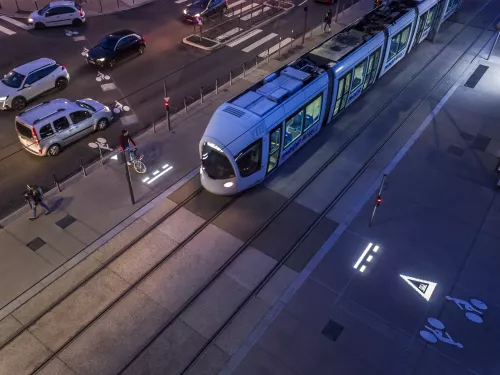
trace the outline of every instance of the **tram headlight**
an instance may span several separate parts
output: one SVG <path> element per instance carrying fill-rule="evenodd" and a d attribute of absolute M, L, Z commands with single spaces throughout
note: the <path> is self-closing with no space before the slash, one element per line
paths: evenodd
<path fill-rule="evenodd" d="M 226 182 L 223 186 L 227 188 L 229 188 L 233 186 L 235 184 L 232 182 Z"/>

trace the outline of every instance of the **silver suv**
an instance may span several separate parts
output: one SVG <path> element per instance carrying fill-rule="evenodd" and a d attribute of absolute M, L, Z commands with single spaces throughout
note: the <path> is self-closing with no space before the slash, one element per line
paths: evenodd
<path fill-rule="evenodd" d="M 55 89 L 62 90 L 67 87 L 70 77 L 68 72 L 65 66 L 58 64 L 53 60 L 46 58 L 40 58 L 40 59 L 30 62 L 14 69 L 6 75 L 0 82 L 0 109 L 10 109 L 21 110 L 25 108 L 28 102 L 48 91 Z"/>
<path fill-rule="evenodd" d="M 30 14 L 28 20 L 28 24 L 38 29 L 48 27 L 55 26 L 68 25 L 79 26 L 85 22 L 85 13 L 81 7 L 81 6 L 72 1 L 52 1 L 45 7 Z"/>
<path fill-rule="evenodd" d="M 16 116 L 15 125 L 19 140 L 26 150 L 36 155 L 43 156 L 47 155 L 54 156 L 59 154 L 62 148 L 84 137 L 93 131 L 106 129 L 112 119 L 112 112 L 109 107 L 91 99 L 72 101 L 65 99 L 57 99 L 42 103 L 27 110 Z"/>

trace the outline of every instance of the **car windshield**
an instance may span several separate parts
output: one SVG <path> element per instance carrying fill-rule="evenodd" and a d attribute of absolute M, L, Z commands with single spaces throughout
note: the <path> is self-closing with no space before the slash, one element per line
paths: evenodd
<path fill-rule="evenodd" d="M 14 71 L 10 71 L 2 80 L 2 83 L 7 86 L 14 88 L 19 88 L 24 80 L 25 76 Z"/>
<path fill-rule="evenodd" d="M 95 108 L 94 108 L 88 104 L 77 100 L 76 102 L 78 106 L 82 107 L 81 108 L 89 110 L 93 112 L 96 112 Z"/>
<path fill-rule="evenodd" d="M 43 8 L 38 11 L 39 16 L 40 15 L 42 15 L 50 8 L 50 4 L 47 5 Z"/>
<path fill-rule="evenodd" d="M 118 40 L 118 38 L 114 36 L 107 36 L 99 42 L 99 46 L 104 49 L 110 50 L 114 50 L 115 47 Z"/>
<path fill-rule="evenodd" d="M 202 150 L 202 165 L 205 171 L 210 178 L 217 179 L 228 179 L 234 177 L 235 173 L 232 165 L 229 160 L 222 152 L 217 146 L 207 142 L 203 145 Z"/>

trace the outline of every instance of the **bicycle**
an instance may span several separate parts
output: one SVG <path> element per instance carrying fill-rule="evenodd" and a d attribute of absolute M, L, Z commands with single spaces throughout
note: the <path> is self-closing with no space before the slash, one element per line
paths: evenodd
<path fill-rule="evenodd" d="M 137 148 L 127 150 L 129 151 L 129 157 L 132 161 L 132 164 L 134 168 L 137 173 L 141 174 L 145 173 L 147 169 L 145 165 L 142 161 L 143 157 L 143 155 L 136 155 Z M 127 162 L 131 162 L 128 159 Z"/>

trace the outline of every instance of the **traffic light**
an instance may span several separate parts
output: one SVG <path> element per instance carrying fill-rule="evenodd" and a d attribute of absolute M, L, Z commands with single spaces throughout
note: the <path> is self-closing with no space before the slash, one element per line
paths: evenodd
<path fill-rule="evenodd" d="M 382 198 L 381 196 L 377 196 L 376 201 L 376 207 L 379 207 L 382 202 Z"/>
<path fill-rule="evenodd" d="M 166 109 L 169 109 L 169 99 L 171 98 L 167 97 L 164 97 L 164 104 Z"/>

